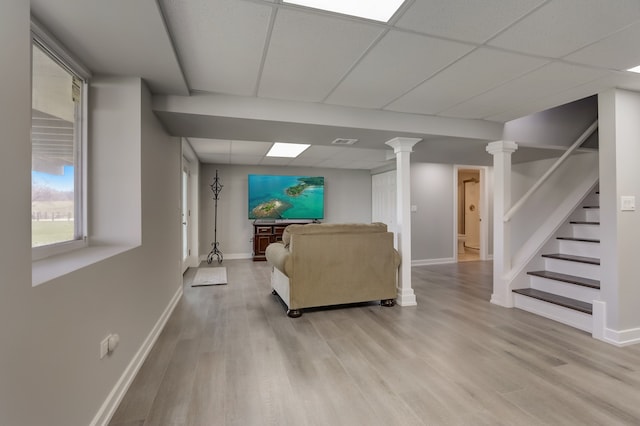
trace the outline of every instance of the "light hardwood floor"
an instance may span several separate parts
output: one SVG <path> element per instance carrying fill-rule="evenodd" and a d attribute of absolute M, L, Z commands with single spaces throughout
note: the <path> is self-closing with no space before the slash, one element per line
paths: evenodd
<path fill-rule="evenodd" d="M 640 425 L 640 346 L 617 348 L 595 340 L 581 331 L 518 310 L 502 308 L 488 303 L 491 291 L 491 262 L 470 262 L 413 268 L 413 285 L 419 306 L 387 308 L 375 305 L 307 312 L 299 319 L 288 318 L 281 303 L 270 292 L 268 264 L 242 260 L 226 261 L 229 285 L 191 288 L 195 268 L 185 273 L 183 297 L 111 421 L 110 426 L 275 425 Z"/>

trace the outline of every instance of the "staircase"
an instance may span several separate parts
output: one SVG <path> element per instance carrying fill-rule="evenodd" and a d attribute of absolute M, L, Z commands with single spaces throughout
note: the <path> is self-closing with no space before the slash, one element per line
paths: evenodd
<path fill-rule="evenodd" d="M 599 192 L 595 191 L 586 197 L 582 204 L 575 210 L 568 221 L 568 226 L 563 226 L 556 237 L 557 253 L 545 253 L 541 255 L 544 265 L 544 270 L 528 271 L 530 288 L 513 289 L 515 307 L 543 316 L 591 333 L 593 331 L 592 302 L 600 298 L 600 229 Z"/>

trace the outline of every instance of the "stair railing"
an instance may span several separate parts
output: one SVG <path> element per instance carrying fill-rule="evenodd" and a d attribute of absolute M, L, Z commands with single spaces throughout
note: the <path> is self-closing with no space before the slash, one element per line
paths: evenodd
<path fill-rule="evenodd" d="M 598 127 L 598 120 L 595 120 L 567 150 L 538 180 L 506 213 L 503 218 L 503 222 L 509 222 L 515 214 L 551 175 L 556 170 L 560 167 L 569 156 L 593 134 Z"/>

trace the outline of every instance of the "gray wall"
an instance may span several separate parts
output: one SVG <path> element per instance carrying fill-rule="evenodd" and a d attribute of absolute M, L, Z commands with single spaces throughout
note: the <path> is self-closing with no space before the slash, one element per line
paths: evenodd
<path fill-rule="evenodd" d="M 90 423 L 181 284 L 179 266 L 180 254 L 179 177 L 180 153 L 179 140 L 167 136 L 148 107 L 149 95 L 139 79 L 110 80 L 114 85 L 128 87 L 126 97 L 113 96 L 108 107 L 120 118 L 125 129 L 133 122 L 140 131 L 128 140 L 134 144 L 130 149 L 139 151 L 141 160 L 135 166 L 141 191 L 140 201 L 142 228 L 142 245 L 35 287 L 31 285 L 30 213 L 30 120 L 31 114 L 30 83 L 30 17 L 29 2 L 10 0 L 3 2 L 0 18 L 0 59 L 3 77 L 0 81 L 0 166 L 4 179 L 0 180 L 1 193 L 8 202 L 3 206 L 0 227 L 0 336 L 3 342 L 0 358 L 0 425 L 84 426 Z M 110 332 L 120 333 L 120 345 L 112 357 L 99 360 L 99 341 Z M 90 173 L 90 189 L 99 188 L 105 183 L 102 176 L 95 176 Z M 137 104 L 138 114 L 125 114 L 131 107 L 130 101 Z M 91 192 L 90 198 L 100 197 L 101 193 Z M 120 172 L 117 168 L 112 168 L 111 177 Z"/>
<path fill-rule="evenodd" d="M 214 204 L 210 187 L 217 168 L 223 187 L 218 204 L 218 241 L 226 259 L 251 257 L 253 247 L 250 240 L 253 236 L 252 220 L 248 220 L 248 196 L 247 191 L 249 174 L 298 175 L 325 176 L 325 217 L 322 221 L 329 223 L 352 222 L 371 222 L 371 173 L 367 170 L 329 169 L 264 166 L 219 165 L 202 164 L 200 172 L 200 255 L 205 256 L 210 252 L 214 234 Z"/>
<path fill-rule="evenodd" d="M 30 120 L 31 102 L 30 37 L 29 30 L 30 8 L 29 2 L 18 0 L 3 1 L 0 16 L 0 62 L 2 66 L 2 76 L 0 82 L 0 193 L 7 202 L 2 206 L 0 225 L 0 338 L 3 343 L 0 352 L 0 425 L 36 424 L 25 421 L 24 413 L 35 410 L 40 401 L 31 399 L 32 389 L 29 382 L 33 374 L 28 370 L 33 361 L 42 361 L 33 358 L 32 343 L 32 329 L 36 321 L 41 318 L 34 310 L 31 285 L 30 210 L 31 183 Z"/>
<path fill-rule="evenodd" d="M 417 261 L 422 260 L 449 259 L 453 257 L 453 236 L 456 213 L 454 206 L 454 166 L 445 164 L 419 163 L 411 165 L 411 204 L 417 206 L 417 211 L 411 213 L 412 225 L 412 260 Z"/>
<path fill-rule="evenodd" d="M 515 141 L 519 144 L 531 146 L 571 146 L 584 131 L 598 116 L 598 105 L 596 95 L 580 100 L 505 123 L 503 135 L 503 140 Z M 597 146 L 597 135 L 590 139 L 590 146 Z"/>

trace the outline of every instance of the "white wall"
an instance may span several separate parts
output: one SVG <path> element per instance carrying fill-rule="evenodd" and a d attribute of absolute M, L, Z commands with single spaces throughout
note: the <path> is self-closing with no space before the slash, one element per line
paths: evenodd
<path fill-rule="evenodd" d="M 210 252 L 214 234 L 214 204 L 210 187 L 217 168 L 223 188 L 218 203 L 218 241 L 226 259 L 250 257 L 253 249 L 250 239 L 253 238 L 253 221 L 248 219 L 248 198 L 247 200 L 248 174 L 299 175 L 325 176 L 325 218 L 321 221 L 329 223 L 350 222 L 371 222 L 371 173 L 367 170 L 332 169 L 261 166 L 220 165 L 202 164 L 200 174 L 200 255 L 205 256 Z"/>
<path fill-rule="evenodd" d="M 620 196 L 634 196 L 640 202 L 640 169 L 637 164 L 640 157 L 640 93 L 621 90 L 613 90 L 599 95 L 600 137 L 600 178 L 601 244 L 602 248 L 601 265 L 601 295 L 606 304 L 606 337 L 619 343 L 640 341 L 640 286 L 638 282 L 637 258 L 640 251 L 640 211 L 619 211 Z"/>
<path fill-rule="evenodd" d="M 0 249 L 0 337 L 3 343 L 0 353 L 0 425 L 84 426 L 90 423 L 180 285 L 179 178 L 180 152 L 179 141 L 167 135 L 149 109 L 149 93 L 138 83 L 138 92 L 110 98 L 110 109 L 120 114 L 124 128 L 140 128 L 138 135 L 130 139 L 140 152 L 141 160 L 135 167 L 141 171 L 138 181 L 129 182 L 140 187 L 140 198 L 143 245 L 38 286 L 31 287 L 30 210 L 30 36 L 29 3 L 19 0 L 4 1 L 0 18 L 0 59 L 3 77 L 0 81 L 0 165 L 4 179 L 0 179 L 1 193 L 7 201 L 2 209 Z M 120 345 L 113 356 L 99 361 L 99 341 L 110 332 L 120 333 Z M 90 188 L 98 188 L 121 171 L 114 168 L 109 176 L 90 176 Z M 137 104 L 138 113 L 130 117 L 131 101 Z M 136 86 L 132 81 L 122 81 L 125 86 Z M 94 198 L 102 195 L 91 192 Z M 132 122 L 140 124 L 129 127 Z"/>
<path fill-rule="evenodd" d="M 89 233 L 93 244 L 126 244 L 132 246 L 139 245 L 141 241 L 141 197 L 140 164 L 141 158 L 140 141 L 141 127 L 140 112 L 141 80 L 134 78 L 98 78 L 92 80 L 89 91 L 89 137 L 90 143 L 88 150 L 91 178 L 90 185 L 93 192 L 99 193 L 101 197 L 89 197 Z"/>

